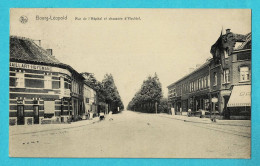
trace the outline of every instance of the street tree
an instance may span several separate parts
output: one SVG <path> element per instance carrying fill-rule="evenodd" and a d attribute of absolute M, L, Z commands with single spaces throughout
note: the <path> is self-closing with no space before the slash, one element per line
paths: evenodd
<path fill-rule="evenodd" d="M 153 113 L 156 111 L 155 108 L 156 103 L 159 104 L 162 97 L 162 89 L 161 84 L 158 77 L 156 73 L 155 74 L 152 78 L 152 76 L 147 76 L 149 77 L 145 80 L 144 80 L 142 85 L 139 91 L 137 91 L 135 95 L 128 105 L 128 109 L 142 112 Z"/>

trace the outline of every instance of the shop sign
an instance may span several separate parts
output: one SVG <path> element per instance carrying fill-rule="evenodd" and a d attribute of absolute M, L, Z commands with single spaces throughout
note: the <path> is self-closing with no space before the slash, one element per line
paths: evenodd
<path fill-rule="evenodd" d="M 53 67 L 40 65 L 28 64 L 24 63 L 10 62 L 10 67 L 19 68 L 26 69 L 37 70 L 46 71 L 57 72 L 66 74 L 70 76 L 71 76 L 71 73 L 66 69 L 59 68 L 57 67 Z"/>
<path fill-rule="evenodd" d="M 30 64 L 20 63 L 14 62 L 10 62 L 10 67 L 20 68 L 27 69 L 37 70 L 46 71 L 51 71 L 51 67 L 47 66 L 38 65 Z"/>

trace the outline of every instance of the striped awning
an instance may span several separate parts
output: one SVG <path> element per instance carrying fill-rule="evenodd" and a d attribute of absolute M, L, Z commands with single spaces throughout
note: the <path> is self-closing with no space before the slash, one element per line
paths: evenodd
<path fill-rule="evenodd" d="M 242 85 L 238 86 L 234 86 L 232 92 L 231 91 L 231 96 L 228 102 L 227 107 L 238 107 L 251 106 L 251 85 Z"/>

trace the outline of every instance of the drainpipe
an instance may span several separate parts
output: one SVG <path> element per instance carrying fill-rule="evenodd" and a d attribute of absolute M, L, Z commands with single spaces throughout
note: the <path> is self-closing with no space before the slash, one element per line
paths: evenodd
<path fill-rule="evenodd" d="M 209 102 L 210 106 L 210 119 L 211 117 L 212 110 L 211 101 L 211 83 L 210 78 L 211 80 L 210 69 L 210 62 L 208 66 L 209 68 L 209 77 L 208 81 L 209 87 L 209 100 L 210 104 Z"/>

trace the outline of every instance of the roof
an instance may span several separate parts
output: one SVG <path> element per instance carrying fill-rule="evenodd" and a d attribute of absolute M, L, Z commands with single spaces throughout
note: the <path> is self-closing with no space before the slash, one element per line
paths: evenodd
<path fill-rule="evenodd" d="M 46 50 L 39 46 L 32 40 L 27 38 L 14 36 L 11 36 L 10 39 L 10 59 L 18 59 L 32 61 L 43 62 L 51 64 L 61 64 L 61 62 L 53 56 L 49 54 L 48 54 L 47 50 Z"/>
<path fill-rule="evenodd" d="M 247 34 L 246 37 L 246 41 L 244 42 L 235 49 L 236 50 L 247 49 L 246 46 L 249 45 L 247 44 L 251 42 L 251 32 Z M 251 48 L 251 45 L 250 46 Z"/>
<path fill-rule="evenodd" d="M 65 68 L 75 73 L 80 77 L 83 79 L 85 78 L 81 75 L 69 65 L 62 63 L 52 55 L 48 53 L 48 51 L 43 48 L 39 46 L 31 39 L 23 37 L 14 36 L 10 36 L 10 60 L 17 61 L 28 62 L 46 65 L 56 66 L 58 67 Z"/>
<path fill-rule="evenodd" d="M 166 87 L 168 88 L 183 80 L 189 76 L 195 73 L 206 66 L 209 65 L 212 59 L 211 57 L 210 59 L 209 59 L 203 64 L 199 67 L 195 69 L 195 70 L 188 74 L 184 76 L 178 80 Z"/>

